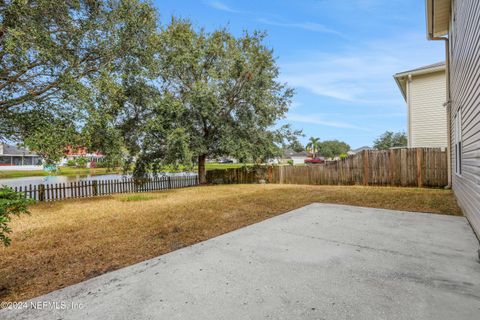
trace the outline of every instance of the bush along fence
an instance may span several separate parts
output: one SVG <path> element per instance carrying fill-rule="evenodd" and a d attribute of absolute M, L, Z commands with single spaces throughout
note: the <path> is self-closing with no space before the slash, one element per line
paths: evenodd
<path fill-rule="evenodd" d="M 196 176 L 174 177 L 167 176 L 143 180 L 135 180 L 131 178 L 126 179 L 81 181 L 75 182 L 65 183 L 45 184 L 14 187 L 14 191 L 23 193 L 25 197 L 38 201 L 53 201 L 74 198 L 79 198 L 100 196 L 118 193 L 126 193 L 143 192 L 181 188 L 198 185 L 198 177 Z"/>
<path fill-rule="evenodd" d="M 342 160 L 333 161 L 318 165 L 294 166 L 277 166 L 254 168 L 243 168 L 223 170 L 213 170 L 207 172 L 207 182 L 212 183 L 260 183 L 264 181 L 271 183 L 288 184 L 333 185 L 355 185 L 388 186 L 433 187 L 443 187 L 448 184 L 447 159 L 446 151 L 438 148 L 414 148 L 410 149 L 372 150 L 359 153 Z"/>
<path fill-rule="evenodd" d="M 273 167 L 259 166 L 256 167 L 234 168 L 224 169 L 208 170 L 206 174 L 207 174 L 207 183 L 214 184 L 248 184 L 252 183 L 273 182 L 268 179 L 268 175 L 271 171 Z"/>

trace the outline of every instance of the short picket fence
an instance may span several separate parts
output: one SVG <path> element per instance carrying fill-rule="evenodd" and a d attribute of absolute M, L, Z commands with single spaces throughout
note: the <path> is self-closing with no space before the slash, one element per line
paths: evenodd
<path fill-rule="evenodd" d="M 79 181 L 67 183 L 41 184 L 37 185 L 31 185 L 15 187 L 15 191 L 22 193 L 27 198 L 42 202 L 45 201 L 54 201 L 66 199 L 93 197 L 121 193 L 131 193 L 173 189 L 195 186 L 199 184 L 197 175 L 176 177 L 166 176 L 141 180 L 129 178 L 110 180 L 95 180 Z"/>

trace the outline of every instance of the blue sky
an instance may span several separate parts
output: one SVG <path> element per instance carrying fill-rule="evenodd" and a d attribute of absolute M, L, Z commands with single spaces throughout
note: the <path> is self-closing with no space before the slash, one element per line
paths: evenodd
<path fill-rule="evenodd" d="M 184 0 L 180 1 L 164 0 L 155 0 L 154 3 L 159 12 L 161 21 L 167 23 L 172 15 L 190 19 L 196 26 L 212 30 L 226 26 L 232 33 L 239 36 L 245 30 L 265 30 L 268 34 L 266 44 L 273 49 L 281 71 L 280 81 L 287 83 L 296 90 L 296 94 L 286 119 L 281 121 L 291 124 L 295 129 L 302 129 L 306 136 L 300 140 L 304 143 L 311 135 L 326 140 L 337 139 L 345 141 L 355 148 L 365 145 L 372 145 L 372 141 L 386 130 L 398 131 L 406 129 L 406 105 L 391 75 L 395 73 L 444 60 L 443 42 L 426 40 L 424 0 L 299 0 L 257 1 L 245 0 Z"/>

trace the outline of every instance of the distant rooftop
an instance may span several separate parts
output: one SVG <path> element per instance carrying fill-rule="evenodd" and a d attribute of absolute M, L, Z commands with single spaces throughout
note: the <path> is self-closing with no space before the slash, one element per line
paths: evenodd
<path fill-rule="evenodd" d="M 306 157 L 310 154 L 309 153 L 305 151 L 299 152 L 295 152 L 294 150 L 288 149 L 284 151 L 284 157 Z"/>
<path fill-rule="evenodd" d="M 351 155 L 359 153 L 366 150 L 372 150 L 372 148 L 368 146 L 364 146 L 354 149 L 351 150 L 346 153 L 349 155 Z"/>
<path fill-rule="evenodd" d="M 368 146 L 362 146 L 362 147 L 352 150 L 351 151 L 351 152 L 356 153 L 366 150 L 372 150 L 372 148 Z"/>
<path fill-rule="evenodd" d="M 31 152 L 27 149 L 26 148 L 22 148 L 6 144 L 7 143 L 0 143 L 0 155 L 8 155 L 13 156 L 17 155 L 22 156 L 20 155 L 31 156 L 35 156 L 36 154 Z"/>

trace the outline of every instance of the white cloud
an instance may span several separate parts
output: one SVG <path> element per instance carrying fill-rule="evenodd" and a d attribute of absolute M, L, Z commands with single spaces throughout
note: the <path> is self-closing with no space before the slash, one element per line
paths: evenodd
<path fill-rule="evenodd" d="M 339 35 L 341 34 L 337 31 L 320 24 L 312 22 L 299 22 L 295 23 L 291 22 L 276 20 L 269 19 L 265 18 L 258 18 L 257 21 L 264 24 L 275 26 L 290 28 L 294 28 L 312 31 L 315 32 L 326 33 Z M 237 13 L 250 15 L 257 16 L 258 13 L 254 12 L 238 10 L 233 8 L 222 2 L 218 0 L 213 0 L 205 2 L 207 5 L 215 9 L 227 12 L 233 13 Z"/>
<path fill-rule="evenodd" d="M 309 22 L 292 23 L 288 22 L 283 22 L 271 20 L 269 19 L 261 18 L 256 21 L 269 25 L 291 28 L 295 28 L 307 30 L 317 32 L 334 34 L 341 35 L 338 31 L 331 29 L 323 25 L 317 23 Z"/>
<path fill-rule="evenodd" d="M 310 114 L 306 115 L 298 114 L 287 114 L 287 120 L 295 122 L 313 124 L 331 127 L 349 129 L 353 129 L 365 131 L 369 131 L 369 129 L 367 128 L 354 125 L 345 122 L 335 121 L 328 119 L 326 119 L 323 115 L 319 114 Z"/>
<path fill-rule="evenodd" d="M 365 105 L 403 106 L 404 103 L 393 79 L 393 74 L 416 67 L 440 61 L 443 59 L 443 51 L 440 44 L 427 41 L 423 33 L 405 35 L 399 38 L 380 40 L 374 42 L 358 44 L 333 53 L 325 52 L 309 52 L 287 62 L 281 62 L 281 80 L 286 82 L 291 86 L 304 89 L 318 95 Z"/>
<path fill-rule="evenodd" d="M 224 3 L 220 1 L 212 0 L 214 1 L 208 1 L 207 3 L 210 7 L 223 11 L 229 12 L 238 13 L 239 11 L 233 9 Z"/>

